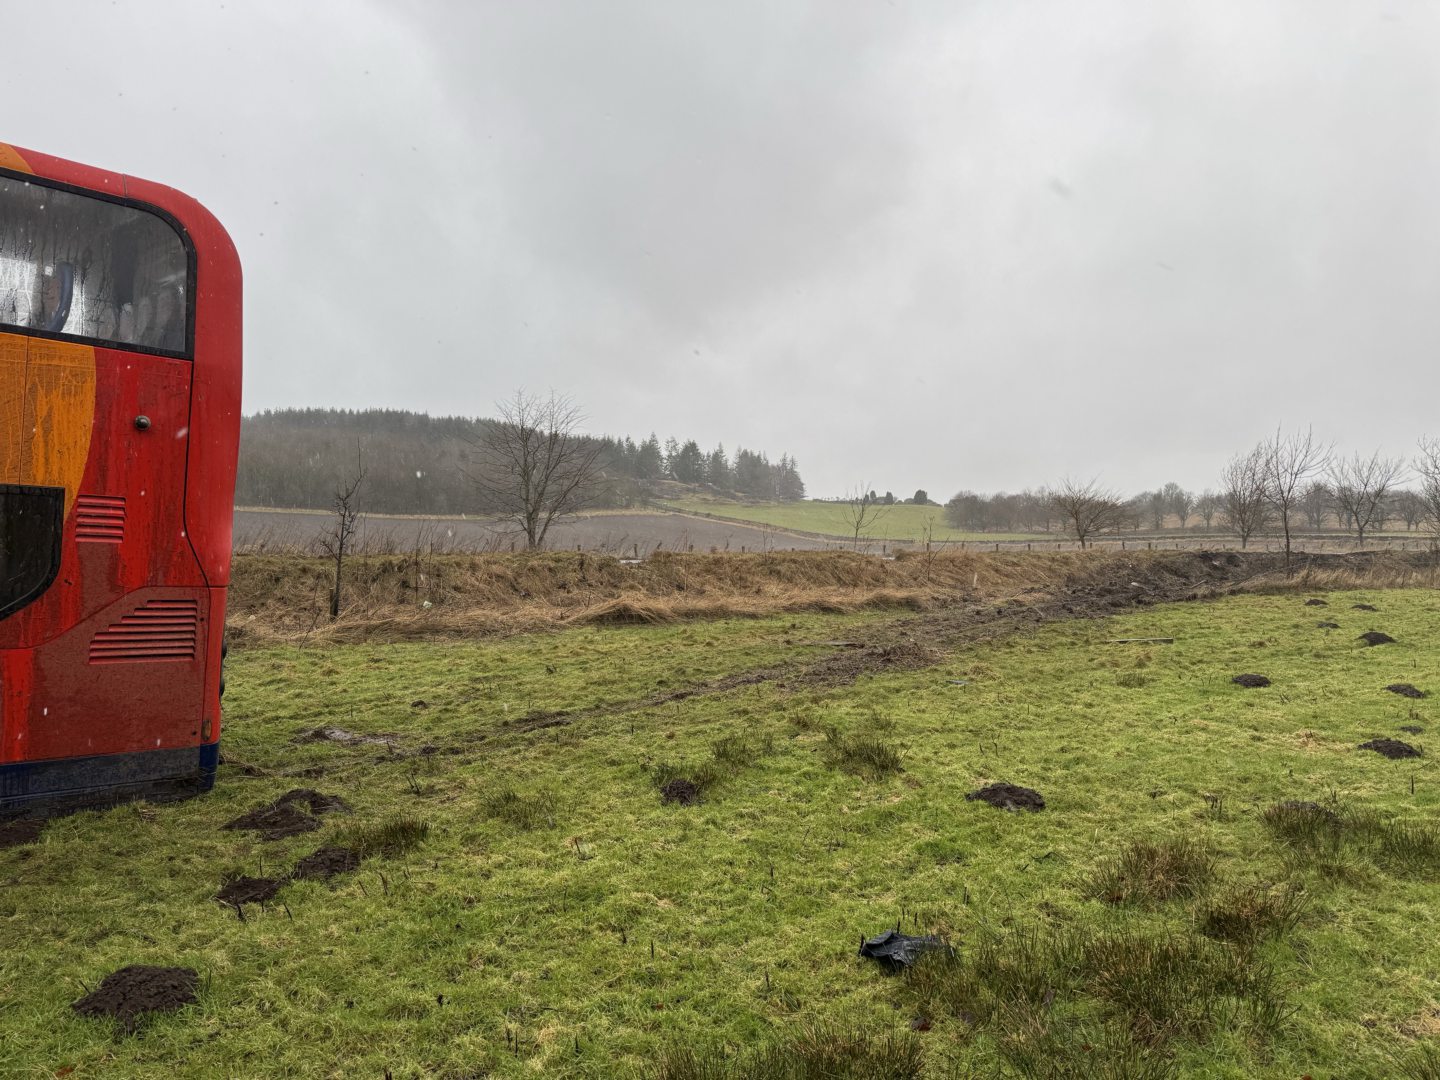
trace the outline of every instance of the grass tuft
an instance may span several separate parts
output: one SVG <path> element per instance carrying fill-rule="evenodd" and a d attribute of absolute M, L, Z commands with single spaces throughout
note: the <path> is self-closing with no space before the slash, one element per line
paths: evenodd
<path fill-rule="evenodd" d="M 844 734 L 834 727 L 827 727 L 826 732 L 825 758 L 828 764 L 846 771 L 872 779 L 878 779 L 888 774 L 902 771 L 902 754 L 894 745 L 879 736 Z"/>
<path fill-rule="evenodd" d="M 1162 901 L 1178 897 L 1191 897 L 1211 883 L 1215 873 L 1215 857 L 1207 848 L 1187 838 L 1176 838 L 1153 843 L 1142 841 L 1131 841 L 1119 855 L 1101 865 L 1090 882 L 1090 893 L 1109 904 Z"/>
<path fill-rule="evenodd" d="M 1244 949 L 1252 949 L 1263 941 L 1281 938 L 1292 931 L 1305 911 L 1306 901 L 1303 892 L 1296 886 L 1290 884 L 1276 888 L 1258 882 L 1235 887 L 1201 905 L 1197 911 L 1197 924 L 1202 934 L 1214 940 L 1225 941 Z"/>
<path fill-rule="evenodd" d="M 556 800 L 553 794 L 544 790 L 522 794 L 507 786 L 490 793 L 482 799 L 481 809 L 487 816 L 508 822 L 522 829 L 531 829 L 543 826 L 553 828 L 556 824 L 555 814 Z"/>
<path fill-rule="evenodd" d="M 1263 815 L 1264 822 L 1287 846 L 1295 862 L 1323 867 L 1340 863 L 1347 854 L 1365 856 L 1397 873 L 1421 873 L 1440 868 L 1440 827 L 1430 823 L 1388 820 L 1368 808 L 1338 806 L 1334 810 L 1311 803 L 1287 802 L 1270 807 Z"/>
<path fill-rule="evenodd" d="M 353 825 L 345 829 L 336 840 L 336 844 L 354 850 L 362 859 L 377 856 L 393 857 L 410 851 L 418 847 L 427 837 L 430 827 L 428 823 L 416 818 L 400 815 L 391 817 L 377 823 Z"/>

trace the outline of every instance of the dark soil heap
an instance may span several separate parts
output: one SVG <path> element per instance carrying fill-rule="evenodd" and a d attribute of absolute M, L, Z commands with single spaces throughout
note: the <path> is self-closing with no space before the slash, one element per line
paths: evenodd
<path fill-rule="evenodd" d="M 1045 808 L 1045 800 L 1039 792 L 1032 789 L 1004 782 L 994 782 L 964 796 L 967 801 L 982 801 L 995 808 L 1017 812 L 1023 810 L 1036 812 Z"/>
<path fill-rule="evenodd" d="M 1389 759 L 1395 759 L 1414 758 L 1422 756 L 1420 750 L 1402 741 L 1385 738 L 1378 738 L 1359 744 L 1359 748 L 1374 751 Z"/>
<path fill-rule="evenodd" d="M 338 811 L 348 812 L 349 808 L 340 797 L 322 794 L 312 789 L 293 789 L 266 806 L 260 807 L 225 824 L 223 828 L 229 830 L 254 830 L 260 832 L 262 840 L 275 840 L 320 828 L 320 820 L 310 815 Z M 310 812 L 300 809 L 304 805 Z"/>
<path fill-rule="evenodd" d="M 246 903 L 262 903 L 273 898 L 285 882 L 272 878 L 255 878 L 241 876 L 228 881 L 216 895 L 215 899 L 222 903 L 236 907 Z"/>
<path fill-rule="evenodd" d="M 23 817 L 9 820 L 0 820 L 0 849 L 31 843 L 39 839 L 45 823 L 43 818 L 36 817 Z"/>
<path fill-rule="evenodd" d="M 1376 606 L 1365 603 L 1358 603 L 1353 605 L 1352 606 L 1352 610 L 1375 612 L 1379 610 Z"/>
<path fill-rule="evenodd" d="M 1411 725 L 1401 725 L 1398 730 L 1415 735 L 1422 734 L 1425 730 L 1422 726 L 1410 724 Z"/>
<path fill-rule="evenodd" d="M 359 854 L 351 849 L 343 847 L 329 846 L 320 848 L 299 860 L 291 876 L 294 880 L 305 880 L 310 879 L 327 880 L 339 874 L 351 872 L 359 867 L 361 860 Z"/>
<path fill-rule="evenodd" d="M 1321 621 L 1316 624 L 1317 628 L 1328 629 L 1338 629 L 1340 628 L 1339 624 L 1332 621 Z"/>
<path fill-rule="evenodd" d="M 1361 635 L 1358 640 L 1362 641 L 1369 646 L 1376 646 L 1389 643 L 1394 643 L 1395 639 L 1382 632 L 1375 631 L 1371 631 Z"/>
<path fill-rule="evenodd" d="M 1388 691 L 1410 699 L 1420 699 L 1426 696 L 1425 692 L 1408 683 L 1397 683 L 1387 685 L 1385 689 Z"/>
<path fill-rule="evenodd" d="M 193 969 L 132 965 L 119 970 L 106 977 L 97 989 L 72 1004 L 72 1009 L 83 1016 L 114 1017 L 125 1031 L 133 1033 L 141 1016 L 148 1013 L 172 1012 L 197 1001 L 195 992 L 198 984 L 198 975 Z"/>
<path fill-rule="evenodd" d="M 1322 599 L 1314 598 L 1305 600 L 1305 606 L 1328 606 L 1328 602 Z"/>
<path fill-rule="evenodd" d="M 682 805 L 692 805 L 698 802 L 700 797 L 700 789 L 695 783 L 682 777 L 677 777 L 669 781 L 660 788 L 662 801 L 669 803 L 673 802 Z"/>
<path fill-rule="evenodd" d="M 1271 685 L 1271 681 L 1265 676 L 1259 674 L 1249 673 L 1235 675 L 1231 681 L 1235 684 L 1248 688 L 1256 688 L 1267 687 Z"/>

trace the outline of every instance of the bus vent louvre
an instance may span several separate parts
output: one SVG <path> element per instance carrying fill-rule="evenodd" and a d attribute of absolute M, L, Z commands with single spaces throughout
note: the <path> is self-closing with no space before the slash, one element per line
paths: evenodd
<path fill-rule="evenodd" d="M 190 662 L 196 660 L 199 613 L 198 600 L 151 600 L 96 635 L 90 643 L 89 660 L 90 664 L 177 662 Z"/>
<path fill-rule="evenodd" d="M 119 544 L 124 539 L 126 510 L 125 498 L 83 494 L 76 497 L 75 510 L 76 542 Z"/>

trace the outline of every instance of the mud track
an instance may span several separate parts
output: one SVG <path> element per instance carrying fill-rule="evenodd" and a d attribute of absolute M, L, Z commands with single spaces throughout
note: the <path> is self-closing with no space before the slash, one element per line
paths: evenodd
<path fill-rule="evenodd" d="M 506 731 L 523 733 L 570 725 L 578 721 L 642 711 L 689 698 L 714 695 L 769 682 L 786 689 L 825 688 L 847 685 L 862 677 L 922 669 L 936 665 L 953 651 L 1061 620 L 1103 618 L 1142 606 L 1219 597 L 1254 584 L 1257 578 L 1285 573 L 1281 556 L 1227 552 L 1199 552 L 1161 559 L 1112 559 L 1051 589 L 1033 588 L 1000 601 L 982 602 L 962 596 L 936 610 L 868 626 L 864 642 L 818 642 L 835 650 L 816 659 L 751 670 L 642 698 L 583 709 L 534 712 L 512 723 Z M 1312 556 L 1305 562 L 1324 567 L 1344 556 Z"/>

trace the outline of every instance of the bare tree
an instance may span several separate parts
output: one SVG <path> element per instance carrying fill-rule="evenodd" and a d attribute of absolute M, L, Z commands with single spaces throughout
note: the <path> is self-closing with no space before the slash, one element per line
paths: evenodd
<path fill-rule="evenodd" d="M 550 528 L 557 520 L 583 509 L 591 500 L 600 475 L 599 458 L 603 448 L 599 441 L 582 436 L 578 429 L 585 416 L 567 397 L 552 392 L 544 399 L 520 390 L 510 399 L 497 403 L 499 419 L 486 427 L 472 443 L 476 453 L 469 475 L 498 516 L 517 525 L 525 535 L 528 550 L 541 549 Z"/>
<path fill-rule="evenodd" d="M 1051 494 L 1052 501 L 1058 513 L 1084 549 L 1093 535 L 1116 526 L 1124 512 L 1124 504 L 1116 492 L 1100 486 L 1096 478 L 1083 484 L 1066 477 Z"/>
<path fill-rule="evenodd" d="M 1275 436 L 1261 443 L 1266 499 L 1278 517 L 1284 535 L 1286 568 L 1291 564 L 1291 544 L 1290 517 L 1300 504 L 1308 481 L 1327 468 L 1331 455 L 1331 446 L 1316 442 L 1311 428 L 1286 436 L 1278 427 Z"/>
<path fill-rule="evenodd" d="M 1404 472 L 1404 460 L 1399 458 L 1381 458 L 1378 450 L 1367 459 L 1355 454 L 1350 460 L 1335 460 L 1329 471 L 1330 485 L 1336 504 L 1352 524 L 1358 535 L 1358 542 L 1363 545 L 1366 531 L 1382 529 L 1387 509 L 1387 497 Z"/>
<path fill-rule="evenodd" d="M 1318 532 L 1323 529 L 1326 512 L 1331 509 L 1334 501 L 1331 489 L 1323 482 L 1316 480 L 1307 484 L 1301 496 L 1300 505 L 1308 527 Z"/>
<path fill-rule="evenodd" d="M 869 532 L 889 511 L 890 507 L 869 490 L 868 485 L 862 484 L 849 494 L 841 504 L 842 512 L 842 519 L 852 534 L 855 549 L 859 550 L 862 535 L 868 536 Z"/>
<path fill-rule="evenodd" d="M 337 485 L 332 505 L 335 517 L 328 532 L 321 535 L 320 542 L 321 548 L 334 564 L 334 574 L 330 605 L 330 617 L 333 622 L 338 618 L 342 602 L 342 586 L 344 562 L 358 525 L 359 514 L 357 499 L 366 474 L 360 450 L 357 446 L 356 470 L 348 480 Z"/>
<path fill-rule="evenodd" d="M 1215 517 L 1222 509 L 1221 500 L 1213 491 L 1206 488 L 1195 501 L 1194 511 L 1203 519 L 1205 530 L 1211 529 Z"/>
<path fill-rule="evenodd" d="M 1247 547 L 1249 539 L 1267 524 L 1270 513 L 1265 484 L 1264 447 L 1256 447 L 1247 453 L 1235 456 L 1222 472 L 1220 491 L 1217 498 L 1228 528 L 1239 536 L 1243 548 Z"/>
<path fill-rule="evenodd" d="M 1424 521 L 1431 535 L 1431 545 L 1433 550 L 1440 552 L 1440 438 L 1422 437 L 1418 444 L 1419 451 L 1413 463 L 1420 483 L 1416 494 L 1422 505 Z"/>
<path fill-rule="evenodd" d="M 1184 530 L 1187 526 L 1196 498 L 1191 493 L 1172 481 L 1165 484 L 1161 491 L 1161 495 L 1165 501 L 1167 512 L 1175 515 L 1179 521 L 1179 528 Z"/>

